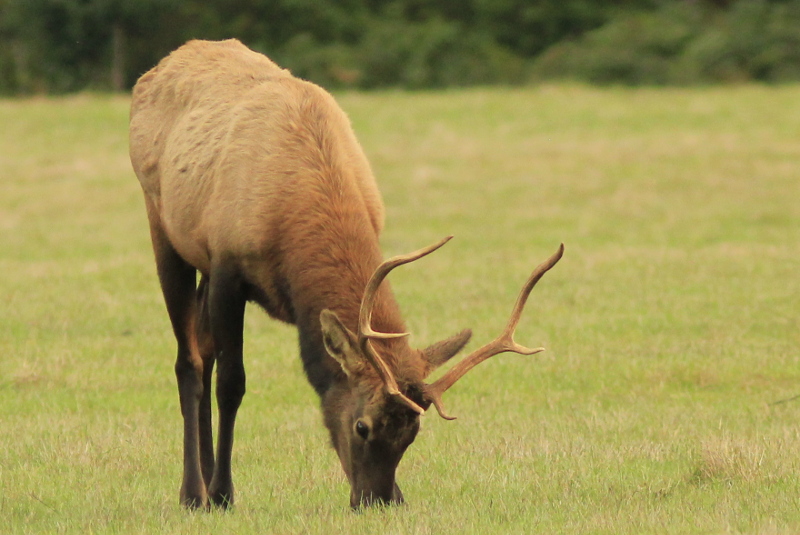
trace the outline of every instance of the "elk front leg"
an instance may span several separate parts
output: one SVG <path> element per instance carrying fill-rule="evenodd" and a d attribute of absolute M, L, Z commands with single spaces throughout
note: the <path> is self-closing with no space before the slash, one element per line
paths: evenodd
<path fill-rule="evenodd" d="M 243 320 L 246 302 L 243 284 L 236 270 L 228 266 L 214 266 L 210 274 L 208 304 L 211 332 L 216 353 L 217 371 L 217 387 L 216 391 L 219 414 L 219 423 L 216 461 L 208 495 L 215 504 L 225 507 L 232 505 L 234 492 L 231 473 L 231 458 L 236 415 L 245 391 L 245 374 L 242 357 Z"/>

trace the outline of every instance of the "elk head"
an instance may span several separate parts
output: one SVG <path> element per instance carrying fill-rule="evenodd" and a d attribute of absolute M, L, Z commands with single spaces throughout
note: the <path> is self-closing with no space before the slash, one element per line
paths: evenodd
<path fill-rule="evenodd" d="M 467 330 L 423 350 L 413 350 L 401 339 L 409 333 L 383 333 L 374 331 L 370 325 L 372 311 L 378 287 L 393 268 L 424 257 L 443 245 L 452 237 L 448 237 L 435 244 L 410 254 L 391 258 L 378 267 L 367 284 L 360 308 L 357 333 L 351 332 L 331 310 L 323 310 L 320 317 L 325 348 L 329 354 L 339 362 L 347 377 L 347 382 L 338 384 L 331 388 L 323 402 L 326 425 L 331 433 L 332 441 L 351 486 L 351 507 L 355 508 L 376 503 L 403 503 L 403 496 L 395 481 L 396 469 L 405 451 L 419 432 L 420 417 L 433 404 L 441 417 L 450 420 L 455 419 L 444 411 L 442 394 L 477 364 L 497 354 L 509 351 L 527 355 L 538 353 L 545 348 L 529 349 L 514 342 L 513 335 L 530 292 L 541 277 L 558 262 L 563 253 L 563 245 L 547 260 L 535 269 L 521 291 L 505 329 L 498 338 L 468 355 L 436 381 L 429 384 L 424 381 L 431 372 L 454 356 L 469 340 L 471 332 Z"/>

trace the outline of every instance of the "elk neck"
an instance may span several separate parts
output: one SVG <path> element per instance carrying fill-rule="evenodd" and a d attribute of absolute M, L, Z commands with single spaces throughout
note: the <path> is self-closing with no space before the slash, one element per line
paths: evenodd
<path fill-rule="evenodd" d="M 319 318 L 322 310 L 329 309 L 336 313 L 346 327 L 356 334 L 362 297 L 369 278 L 382 260 L 377 235 L 361 197 L 351 181 L 341 181 L 345 184 L 328 184 L 338 192 L 322 192 L 321 202 L 306 210 L 300 207 L 285 228 L 284 237 L 292 242 L 292 247 L 285 248 L 285 271 L 289 289 L 300 339 L 301 356 L 308 379 L 321 397 L 336 380 L 346 380 L 340 365 L 327 354 L 323 344 Z M 385 281 L 380 287 L 372 313 L 372 325 L 375 330 L 388 333 L 405 332 L 405 325 L 389 284 Z M 409 360 L 414 353 L 409 347 L 406 338 L 391 340 L 374 341 L 373 345 L 383 357 L 389 367 L 403 377 Z M 343 192 L 349 186 L 355 191 Z"/>

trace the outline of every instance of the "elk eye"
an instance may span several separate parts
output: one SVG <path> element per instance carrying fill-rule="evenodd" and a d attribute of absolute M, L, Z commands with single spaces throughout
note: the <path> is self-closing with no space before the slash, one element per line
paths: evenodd
<path fill-rule="evenodd" d="M 369 434 L 369 426 L 361 420 L 357 420 L 355 427 L 356 432 L 362 439 L 366 440 Z"/>

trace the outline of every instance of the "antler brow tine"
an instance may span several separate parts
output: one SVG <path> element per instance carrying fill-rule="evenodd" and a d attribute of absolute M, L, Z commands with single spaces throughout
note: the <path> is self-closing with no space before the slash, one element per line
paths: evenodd
<path fill-rule="evenodd" d="M 396 397 L 410 408 L 420 414 L 424 414 L 425 410 L 401 392 L 392 372 L 370 343 L 370 339 L 389 339 L 407 336 L 409 333 L 382 333 L 374 331 L 371 327 L 372 310 L 374 306 L 378 288 L 389 273 L 396 267 L 416 260 L 433 252 L 449 241 L 453 236 L 448 236 L 436 243 L 408 254 L 393 257 L 385 261 L 378 266 L 367 284 L 360 308 L 357 334 L 359 347 L 381 378 L 388 393 Z"/>
<path fill-rule="evenodd" d="M 474 351 L 463 359 L 435 382 L 425 387 L 425 394 L 437 409 L 441 417 L 450 420 L 455 418 L 446 414 L 442 401 L 442 395 L 457 381 L 478 364 L 497 354 L 509 351 L 526 355 L 531 355 L 543 351 L 544 348 L 530 349 L 515 342 L 513 338 L 514 332 L 519 322 L 523 310 L 532 289 L 545 273 L 553 267 L 563 256 L 564 248 L 563 242 L 557 251 L 535 269 L 523 287 L 517 299 L 506 327 L 496 339 Z"/>

